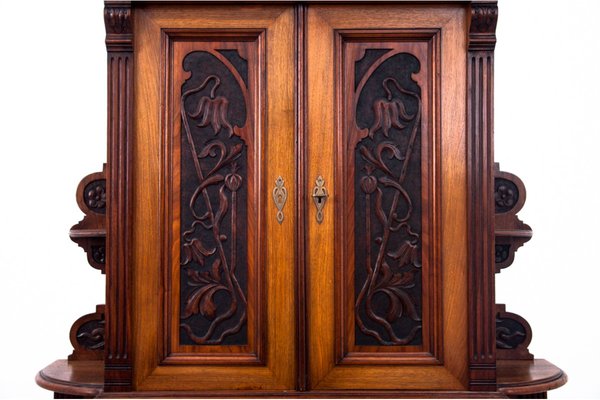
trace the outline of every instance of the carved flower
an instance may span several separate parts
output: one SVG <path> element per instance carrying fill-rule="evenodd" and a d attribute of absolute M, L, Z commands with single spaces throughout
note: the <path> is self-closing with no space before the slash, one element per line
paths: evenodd
<path fill-rule="evenodd" d="M 215 134 L 218 134 L 222 128 L 225 128 L 230 137 L 233 135 L 233 130 L 227 119 L 228 100 L 223 97 L 209 98 L 205 96 L 200 99 L 196 112 L 189 115 L 193 118 L 199 118 L 199 122 L 196 123 L 200 127 L 205 127 L 210 124 Z"/>
<path fill-rule="evenodd" d="M 191 91 L 190 92 L 202 90 L 212 78 L 216 81 L 210 93 L 210 97 L 206 96 L 201 97 L 195 111 L 188 115 L 192 118 L 197 119 L 197 126 L 202 127 L 211 126 L 216 136 L 224 127 L 228 133 L 230 137 L 233 135 L 233 129 L 227 118 L 227 114 L 229 102 L 226 98 L 221 96 L 215 97 L 215 93 L 220 84 L 220 80 L 216 75 L 212 75 L 207 78 L 199 88 Z"/>
<path fill-rule="evenodd" d="M 406 126 L 402 121 L 408 122 L 414 118 L 414 115 L 408 113 L 404 104 L 399 98 L 394 98 L 391 91 L 388 86 L 391 81 L 402 91 L 401 87 L 394 78 L 386 78 L 383 82 L 383 86 L 387 94 L 387 98 L 375 100 L 373 107 L 375 117 L 372 125 L 369 129 L 369 135 L 372 139 L 375 132 L 381 129 L 383 133 L 386 137 L 389 137 L 389 132 L 392 127 L 400 130 L 405 128 Z"/>
<path fill-rule="evenodd" d="M 236 173 L 237 169 L 237 163 L 233 163 L 232 166 L 232 172 L 229 174 L 225 176 L 225 185 L 230 191 L 234 192 L 238 190 L 242 183 L 243 178 L 238 174 Z"/>
<path fill-rule="evenodd" d="M 97 185 L 90 189 L 87 194 L 87 203 L 90 208 L 101 208 L 105 207 L 106 203 L 106 192 L 105 188 L 101 185 Z"/>
<path fill-rule="evenodd" d="M 496 189 L 495 196 L 495 201 L 498 206 L 503 207 L 512 207 L 515 203 L 515 192 L 509 187 L 505 185 L 501 185 Z"/>

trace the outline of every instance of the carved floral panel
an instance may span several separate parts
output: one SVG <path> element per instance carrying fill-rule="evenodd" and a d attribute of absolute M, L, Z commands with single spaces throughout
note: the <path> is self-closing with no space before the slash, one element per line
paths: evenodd
<path fill-rule="evenodd" d="M 192 353 L 217 356 L 251 354 L 256 358 L 260 325 L 258 306 L 260 270 L 259 236 L 256 232 L 261 216 L 257 206 L 259 178 L 256 165 L 260 160 L 259 147 L 256 142 L 255 123 L 260 100 L 253 95 L 257 92 L 259 66 L 258 47 L 259 33 L 222 33 L 208 32 L 192 34 L 181 33 L 182 39 L 173 41 L 171 50 L 173 90 L 171 123 L 174 131 L 173 154 L 171 182 L 172 192 L 171 220 L 173 224 L 170 285 L 172 292 L 166 299 L 170 302 L 169 353 L 182 354 Z"/>
<path fill-rule="evenodd" d="M 437 55 L 436 32 L 381 32 L 380 36 L 387 40 L 373 41 L 371 34 L 342 32 L 343 91 L 339 101 L 343 108 L 343 125 L 337 140 L 344 147 L 343 156 L 338 162 L 338 177 L 343 183 L 341 191 L 342 202 L 337 221 L 342 238 L 338 259 L 341 264 L 340 281 L 344 286 L 340 312 L 342 324 L 341 357 L 356 362 L 370 352 L 384 352 L 402 357 L 403 353 L 434 358 L 440 342 L 440 271 L 436 269 L 436 256 L 434 238 L 438 237 L 439 228 L 435 226 L 434 211 L 437 199 L 433 178 L 436 117 L 431 111 L 435 101 L 433 89 L 435 85 L 434 60 Z"/>

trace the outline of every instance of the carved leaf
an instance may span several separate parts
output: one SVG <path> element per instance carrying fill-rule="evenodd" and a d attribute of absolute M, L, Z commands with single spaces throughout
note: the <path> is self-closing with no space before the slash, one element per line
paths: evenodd
<path fill-rule="evenodd" d="M 210 315 L 211 303 L 214 308 L 212 313 L 213 317 L 216 309 L 211 299 L 210 304 L 205 304 L 205 298 L 209 297 L 211 298 L 217 290 L 227 290 L 223 285 L 213 283 L 209 283 L 204 286 L 195 289 L 187 299 L 182 318 L 188 318 L 193 315 L 200 313 L 203 315 Z"/>
<path fill-rule="evenodd" d="M 413 321 L 420 321 L 421 319 L 418 314 L 416 307 L 409 295 L 403 290 L 397 287 L 387 287 L 385 288 L 379 289 L 390 297 L 392 311 L 396 313 L 392 320 L 399 319 L 405 312 Z M 389 317 L 392 313 L 393 312 L 388 312 Z M 394 305 L 395 301 L 398 304 Z"/>
<path fill-rule="evenodd" d="M 221 281 L 221 271 L 220 273 L 221 259 L 217 257 L 213 263 L 211 270 L 211 277 L 212 277 L 214 281 L 219 282 Z"/>
<path fill-rule="evenodd" d="M 192 269 L 188 269 L 187 274 L 189 278 L 188 285 L 193 286 L 201 286 L 205 284 L 209 283 L 209 280 L 205 274 L 198 273 L 196 270 Z"/>
<path fill-rule="evenodd" d="M 216 306 L 213 298 L 216 292 L 225 288 L 219 285 L 211 287 L 206 291 L 201 300 L 199 310 L 201 315 L 211 320 L 215 318 Z"/>
<path fill-rule="evenodd" d="M 398 262 L 398 266 L 402 267 L 408 264 L 414 263 L 418 258 L 418 248 L 416 244 L 413 244 L 408 241 L 404 241 L 404 243 L 395 251 L 391 251 L 386 254 Z"/>
<path fill-rule="evenodd" d="M 202 266 L 204 265 L 205 257 L 209 256 L 215 253 L 216 248 L 208 249 L 205 247 L 199 239 L 194 238 L 188 243 L 184 244 L 184 249 L 183 247 L 185 257 L 181 264 L 186 265 L 191 261 L 195 262 Z"/>

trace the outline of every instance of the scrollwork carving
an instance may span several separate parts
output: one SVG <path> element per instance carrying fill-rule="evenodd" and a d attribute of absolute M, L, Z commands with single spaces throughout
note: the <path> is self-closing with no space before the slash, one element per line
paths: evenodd
<path fill-rule="evenodd" d="M 103 167 L 103 171 L 88 175 L 82 179 L 78 186 L 76 193 L 76 199 L 80 209 L 84 212 L 85 216 L 80 222 L 72 227 L 69 233 L 70 238 L 76 243 L 86 252 L 88 263 L 94 268 L 100 270 L 103 274 L 105 270 L 105 243 L 106 239 L 105 216 L 107 203 L 105 171 Z"/>
<path fill-rule="evenodd" d="M 74 350 L 68 359 L 71 361 L 76 360 L 103 360 L 104 356 L 103 352 L 105 341 L 105 326 L 104 305 L 97 305 L 95 313 L 85 315 L 75 321 L 71 328 L 70 335 L 70 340 Z"/>
<path fill-rule="evenodd" d="M 524 359 L 526 360 L 533 359 L 533 355 L 528 350 L 528 346 L 531 342 L 532 336 L 531 328 L 527 321 L 517 314 L 511 313 L 505 311 L 505 305 L 501 304 L 496 304 L 496 337 L 497 359 Z"/>
<path fill-rule="evenodd" d="M 512 174 L 500 171 L 499 164 L 495 164 L 494 200 L 495 204 L 495 264 L 496 272 L 500 272 L 504 268 L 510 266 L 514 260 L 515 252 L 532 237 L 532 231 L 530 227 L 518 219 L 517 214 L 522 208 L 525 202 L 526 196 L 525 188 L 522 181 L 516 176 Z"/>

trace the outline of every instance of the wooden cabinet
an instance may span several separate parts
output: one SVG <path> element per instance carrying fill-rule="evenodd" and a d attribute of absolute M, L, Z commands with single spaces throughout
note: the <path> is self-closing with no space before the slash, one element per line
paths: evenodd
<path fill-rule="evenodd" d="M 91 256 L 105 248 L 106 260 L 95 261 L 107 274 L 106 306 L 74 325 L 70 334 L 76 350 L 68 362 L 59 362 L 39 373 L 38 384 L 62 394 L 136 396 L 286 395 L 333 396 L 499 396 L 540 393 L 564 383 L 566 375 L 548 363 L 544 387 L 530 377 L 542 364 L 533 362 L 526 348 L 531 335 L 527 322 L 494 304 L 494 273 L 532 233 L 515 216 L 526 194 L 520 180 L 493 168 L 493 55 L 497 9 L 495 1 L 366 3 L 352 2 L 247 2 L 231 4 L 107 1 L 105 11 L 108 55 L 109 147 L 107 171 L 86 178 L 77 192 L 86 218 L 70 234 Z M 500 360 L 523 369 L 523 376 L 506 385 Z M 103 213 L 91 205 L 104 192 L 89 185 L 105 182 Z M 89 340 L 93 323 L 103 342 L 94 347 Z"/>

